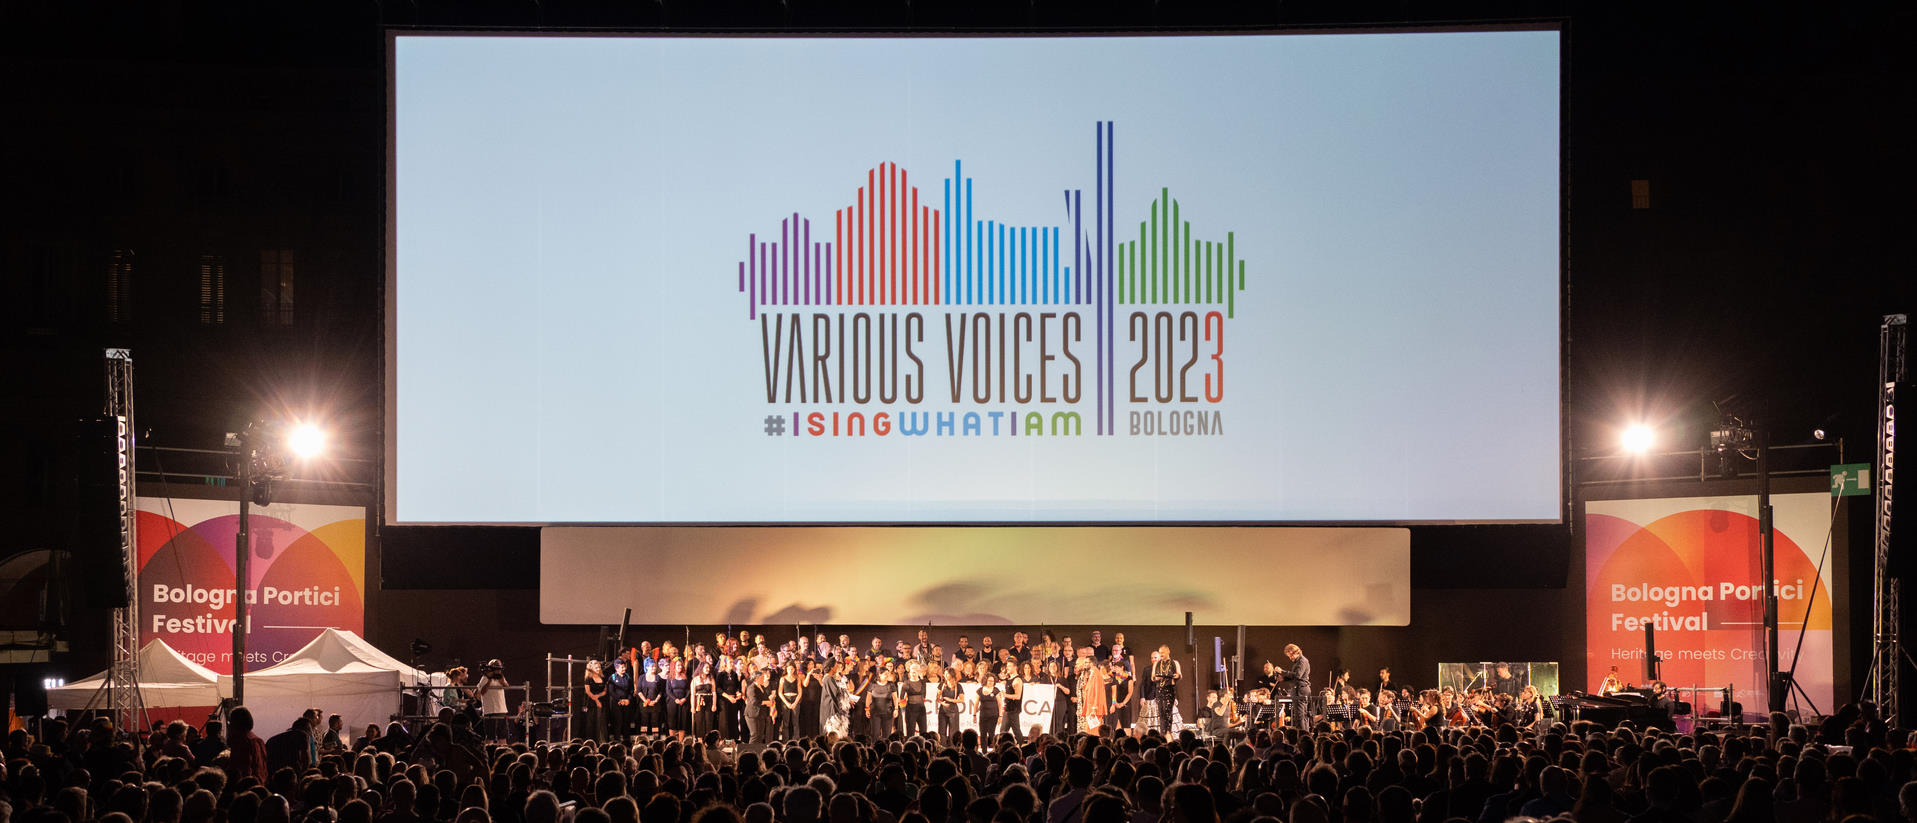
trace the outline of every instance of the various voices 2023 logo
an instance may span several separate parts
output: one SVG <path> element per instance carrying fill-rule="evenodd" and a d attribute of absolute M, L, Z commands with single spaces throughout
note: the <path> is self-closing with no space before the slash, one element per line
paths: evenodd
<path fill-rule="evenodd" d="M 1225 430 L 1227 330 L 1247 278 L 1231 231 L 1214 240 L 1196 234 L 1168 187 L 1159 187 L 1133 234 L 1116 219 L 1114 123 L 1097 123 L 1093 204 L 1084 204 L 1084 189 L 1065 189 L 1061 225 L 1020 226 L 974 216 L 972 180 L 957 160 L 939 189 L 923 195 L 904 169 L 889 161 L 871 169 L 849 204 L 818 224 L 793 212 L 774 233 L 748 235 L 747 255 L 738 264 L 737 290 L 748 299 L 748 317 L 759 326 L 767 411 L 752 424 L 771 437 L 865 437 L 1221 436 Z"/>

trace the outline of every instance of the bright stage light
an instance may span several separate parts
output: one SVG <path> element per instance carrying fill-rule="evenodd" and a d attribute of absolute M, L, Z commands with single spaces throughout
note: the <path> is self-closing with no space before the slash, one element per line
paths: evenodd
<path fill-rule="evenodd" d="M 1626 451 L 1636 454 L 1642 454 L 1648 451 L 1655 441 L 1654 433 L 1650 427 L 1643 424 L 1634 424 L 1624 430 L 1621 437 L 1621 444 Z"/>
<path fill-rule="evenodd" d="M 326 434 L 316 426 L 309 424 L 302 424 L 293 428 L 288 434 L 287 445 L 294 454 L 303 459 L 314 457 L 325 449 Z"/>

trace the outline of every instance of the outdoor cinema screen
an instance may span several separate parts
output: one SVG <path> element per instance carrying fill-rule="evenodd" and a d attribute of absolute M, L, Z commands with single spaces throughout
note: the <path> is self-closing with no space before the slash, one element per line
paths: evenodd
<path fill-rule="evenodd" d="M 1558 522 L 1562 516 L 1560 376 L 1560 33 L 1552 29 L 1148 36 L 582 36 L 394 32 L 391 36 L 387 345 L 387 520 L 401 523 L 874 524 Z"/>

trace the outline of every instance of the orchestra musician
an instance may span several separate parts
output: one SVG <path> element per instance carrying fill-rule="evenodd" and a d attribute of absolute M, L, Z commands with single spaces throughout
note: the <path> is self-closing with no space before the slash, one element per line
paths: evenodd
<path fill-rule="evenodd" d="M 1242 721 L 1238 714 L 1235 697 L 1229 688 L 1221 693 L 1217 690 L 1208 690 L 1203 719 L 1204 726 L 1208 735 L 1216 739 L 1229 739 L 1233 730 L 1239 727 Z"/>
<path fill-rule="evenodd" d="M 1444 686 L 1440 691 L 1440 705 L 1445 717 L 1446 725 L 1461 727 L 1469 724 L 1470 717 L 1466 709 L 1465 702 L 1451 686 Z"/>
<path fill-rule="evenodd" d="M 1354 726 L 1360 726 L 1375 727 L 1378 723 L 1379 717 L 1372 702 L 1372 693 L 1367 689 L 1361 689 L 1357 690 L 1356 710 L 1357 714 L 1353 721 Z"/>
<path fill-rule="evenodd" d="M 1318 709 L 1317 720 L 1333 722 L 1332 729 L 1343 730 L 1343 723 L 1332 717 L 1332 710 L 1341 704 L 1336 688 L 1327 688 L 1317 693 Z"/>
<path fill-rule="evenodd" d="M 1244 715 L 1247 728 L 1255 724 L 1262 728 L 1267 727 L 1276 728 L 1276 723 L 1272 703 L 1270 690 L 1261 685 L 1248 691 L 1244 699 L 1241 711 Z M 1263 683 L 1263 678 L 1255 678 L 1253 682 L 1259 684 Z"/>
<path fill-rule="evenodd" d="M 1599 693 L 1604 696 L 1608 696 L 1624 690 L 1625 686 L 1616 666 L 1611 666 L 1600 686 Z"/>
<path fill-rule="evenodd" d="M 1392 678 L 1390 667 L 1380 667 L 1378 674 L 1379 681 L 1376 691 L 1380 696 L 1386 692 L 1397 692 L 1402 686 Z"/>
<path fill-rule="evenodd" d="M 1376 728 L 1382 733 L 1394 733 L 1400 731 L 1403 727 L 1403 722 L 1400 715 L 1395 692 L 1390 690 L 1384 690 L 1377 693 L 1374 715 L 1376 719 Z"/>
<path fill-rule="evenodd" d="M 1515 724 L 1522 728 L 1531 730 L 1539 725 L 1549 713 L 1535 685 L 1526 684 L 1521 691 L 1515 709 Z"/>
<path fill-rule="evenodd" d="M 1497 662 L 1492 675 L 1489 679 L 1488 686 L 1495 694 L 1502 694 L 1515 698 L 1528 679 L 1528 672 L 1524 674 L 1514 674 L 1510 662 Z"/>
<path fill-rule="evenodd" d="M 1508 695 L 1496 694 L 1485 688 L 1473 694 L 1471 701 L 1471 715 L 1479 725 L 1494 728 L 1506 722 L 1506 712 L 1510 699 Z"/>
<path fill-rule="evenodd" d="M 1437 690 L 1428 689 L 1420 693 L 1418 704 L 1412 709 L 1411 716 L 1412 730 L 1416 731 L 1428 728 L 1443 728 L 1446 724 L 1446 716 L 1443 710 L 1440 694 Z"/>

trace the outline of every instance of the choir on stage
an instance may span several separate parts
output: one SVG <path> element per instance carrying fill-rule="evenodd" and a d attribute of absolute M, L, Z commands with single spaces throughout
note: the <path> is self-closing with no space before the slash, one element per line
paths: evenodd
<path fill-rule="evenodd" d="M 1187 726 L 1177 700 L 1187 674 L 1168 646 L 1140 654 L 1127 645 L 1122 631 L 1107 639 L 1094 630 L 1085 645 L 1044 631 L 1035 644 L 1026 632 L 1013 632 L 1006 646 L 985 635 L 976 647 L 963 634 L 949 651 L 919 630 L 916 642 L 898 641 L 890 646 L 876 636 L 861 650 L 848 635 L 805 637 L 773 646 L 760 634 L 717 635 L 711 644 L 639 643 L 608 660 L 588 663 L 573 733 L 620 739 L 640 735 L 686 735 L 754 743 L 819 737 L 882 739 L 935 732 L 947 740 L 966 728 L 1023 741 L 1040 732 L 1060 736 L 1084 731 L 1136 735 L 1152 729 L 1168 731 Z M 1314 691 L 1309 661 L 1297 645 L 1289 645 L 1280 663 L 1267 662 L 1241 698 L 1221 682 L 1203 698 L 1191 726 L 1221 736 L 1281 725 L 1377 726 L 1387 730 L 1464 725 L 1535 727 L 1550 711 L 1534 688 L 1488 688 L 1461 694 L 1450 688 L 1414 692 L 1381 671 L 1377 690 L 1356 687 L 1345 672 L 1335 672 Z"/>

